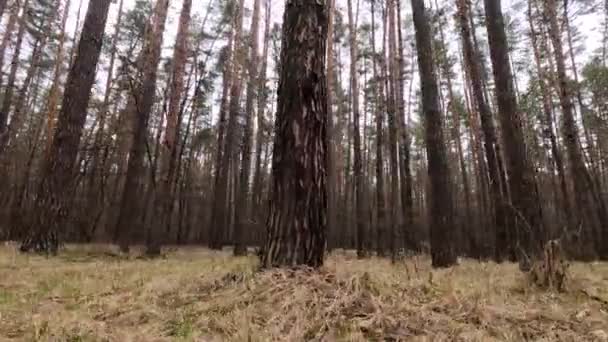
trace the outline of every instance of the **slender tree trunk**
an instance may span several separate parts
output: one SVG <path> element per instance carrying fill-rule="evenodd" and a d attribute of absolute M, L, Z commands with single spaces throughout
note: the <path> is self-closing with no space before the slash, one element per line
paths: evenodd
<path fill-rule="evenodd" d="M 64 50 L 66 26 L 70 8 L 71 0 L 67 0 L 64 8 L 64 12 L 62 17 L 61 30 L 59 34 L 59 39 L 54 70 L 54 75 L 48 97 L 47 106 L 47 152 L 49 152 L 52 144 L 52 138 L 54 133 L 58 109 L 58 105 L 60 93 L 60 80 L 62 73 L 62 69 L 64 61 Z"/>
<path fill-rule="evenodd" d="M 505 216 L 505 201 L 501 194 L 501 189 L 500 170 L 498 166 L 503 163 L 496 161 L 502 158 L 499 152 L 499 147 L 496 136 L 496 131 L 490 107 L 485 100 L 483 88 L 482 71 L 480 63 L 476 62 L 480 53 L 474 46 L 470 35 L 472 35 L 469 18 L 471 14 L 469 1 L 465 0 L 459 0 L 458 5 L 458 15 L 464 54 L 467 70 L 470 76 L 474 99 L 479 113 L 484 137 L 484 147 L 488 168 L 490 184 L 490 195 L 492 199 L 494 228 L 495 232 L 495 259 L 501 262 L 506 254 L 513 255 L 511 242 L 514 234 L 508 231 L 508 227 Z"/>
<path fill-rule="evenodd" d="M 360 258 L 366 256 L 367 242 L 366 231 L 364 218 L 365 214 L 363 168 L 362 159 L 359 102 L 358 69 L 357 71 L 358 60 L 357 37 L 355 20 L 352 5 L 352 0 L 347 0 L 348 10 L 348 21 L 351 59 L 350 66 L 350 85 L 352 97 L 353 131 L 353 143 L 354 153 L 353 164 L 354 198 L 355 206 L 354 213 L 356 229 L 357 253 Z"/>
<path fill-rule="evenodd" d="M 267 104 L 267 100 L 269 95 L 266 87 L 267 81 L 267 75 L 268 59 L 270 40 L 271 8 L 271 0 L 265 0 L 265 19 L 264 42 L 262 58 L 262 62 L 258 79 L 257 118 L 256 147 L 256 155 L 255 166 L 252 190 L 253 198 L 253 207 L 257 209 L 262 205 L 262 177 L 262 164 L 263 144 L 267 144 L 265 112 Z M 259 215 L 256 215 L 256 222 L 259 218 Z"/>
<path fill-rule="evenodd" d="M 422 94 L 422 109 L 424 117 L 425 134 L 430 182 L 430 209 L 429 213 L 430 225 L 432 263 L 434 267 L 447 267 L 456 263 L 456 255 L 454 247 L 454 236 L 455 238 L 452 187 L 443 132 L 443 122 L 439 104 L 437 80 L 433 61 L 432 40 L 429 20 L 426 14 L 423 0 L 412 0 L 412 4 L 420 73 Z"/>
<path fill-rule="evenodd" d="M 246 247 L 245 230 L 249 225 L 248 220 L 250 217 L 250 194 L 249 190 L 251 163 L 251 148 L 253 133 L 254 101 L 256 96 L 255 89 L 259 82 L 258 77 L 258 54 L 259 26 L 261 7 L 261 0 L 255 0 L 250 32 L 251 36 L 251 43 L 249 51 L 249 62 L 248 67 L 249 75 L 249 79 L 246 92 L 245 123 L 241 148 L 242 161 L 239 178 L 240 178 L 237 196 L 235 226 L 235 244 L 234 255 L 245 255 L 247 251 Z"/>
<path fill-rule="evenodd" d="M 239 6 L 235 9 L 234 20 L 234 30 L 232 64 L 231 76 L 230 99 L 228 107 L 228 121 L 225 133 L 225 141 L 223 146 L 217 146 L 222 149 L 221 158 L 217 175 L 211 227 L 210 232 L 210 242 L 209 246 L 213 249 L 221 249 L 224 244 L 224 236 L 229 227 L 229 210 L 229 181 L 231 160 L 235 157 L 234 152 L 234 148 L 237 130 L 237 123 L 240 105 L 241 89 L 242 80 L 240 76 L 240 68 L 243 63 L 242 34 L 243 16 L 244 4 L 243 0 L 239 0 Z"/>
<path fill-rule="evenodd" d="M 328 232 L 328 250 L 332 249 L 338 242 L 338 229 L 337 225 L 338 219 L 337 213 L 338 207 L 337 203 L 338 193 L 338 182 L 336 166 L 336 155 L 337 151 L 336 144 L 336 126 L 334 118 L 333 104 L 334 98 L 333 94 L 335 73 L 334 68 L 334 34 L 335 0 L 328 0 L 329 17 L 328 28 L 327 57 L 327 103 L 328 108 L 327 125 L 327 144 L 328 148 L 327 155 L 327 176 L 328 182 L 327 186 L 328 214 L 327 218 Z"/>
<path fill-rule="evenodd" d="M 516 236 L 513 240 L 518 242 L 519 252 L 523 251 L 529 257 L 536 258 L 543 248 L 545 236 L 542 220 L 542 214 L 534 170 L 529 160 L 525 142 L 521 114 L 517 110 L 517 104 L 508 54 L 508 46 L 500 0 L 485 0 L 486 22 L 498 104 L 507 168 L 509 188 L 511 196 L 510 214 L 514 217 Z M 525 266 L 522 258 L 520 266 Z"/>
<path fill-rule="evenodd" d="M 385 250 L 386 210 L 384 183 L 383 152 L 384 144 L 384 98 L 383 85 L 378 72 L 377 59 L 379 57 L 376 52 L 375 10 L 376 1 L 371 1 L 371 30 L 370 43 L 372 47 L 373 69 L 373 84 L 374 90 L 376 125 L 376 163 L 375 167 L 376 177 L 376 232 L 377 232 L 376 239 L 377 243 L 376 247 L 377 255 L 381 257 L 384 256 Z"/>
<path fill-rule="evenodd" d="M 532 0 L 528 0 L 528 17 L 531 39 L 534 55 L 539 87 L 541 92 L 543 104 L 544 120 L 545 125 L 544 132 L 548 136 L 551 146 L 551 151 L 557 170 L 560 184 L 561 196 L 561 205 L 563 212 L 563 217 L 567 219 L 569 229 L 576 229 L 573 225 L 569 193 L 566 178 L 563 162 L 563 157 L 558 145 L 555 133 L 553 111 L 552 96 L 545 82 L 546 77 L 542 63 L 542 54 L 537 41 L 537 31 L 534 23 L 534 19 L 532 9 Z"/>
<path fill-rule="evenodd" d="M 573 112 L 574 108 L 572 101 L 567 77 L 560 30 L 557 15 L 557 5 L 556 0 L 547 0 L 544 4 L 544 9 L 549 21 L 549 34 L 554 50 L 559 90 L 560 103 L 562 110 L 562 132 L 571 171 L 573 177 L 575 202 L 577 206 L 579 221 L 586 233 L 583 240 L 592 244 L 596 251 L 604 258 L 608 258 L 608 244 L 601 242 L 608 241 L 608 229 L 602 227 L 601 222 L 606 222 L 606 214 L 600 204 L 594 201 L 593 192 L 593 182 L 590 174 L 585 164 L 580 145 L 578 130 Z"/>
<path fill-rule="evenodd" d="M 0 45 L 0 70 L 4 70 L 4 60 L 6 55 L 6 51 L 14 34 L 14 31 L 17 25 L 19 18 L 19 12 L 21 8 L 20 4 L 18 2 L 14 2 L 12 7 L 10 16 L 7 23 L 4 36 Z M 3 75 L 0 75 L 0 86 L 2 83 Z"/>
<path fill-rule="evenodd" d="M 387 48 L 386 44 L 388 32 L 389 45 L 388 49 L 390 56 L 390 51 L 394 51 L 394 34 L 389 33 L 392 29 L 394 33 L 394 15 L 390 15 L 389 12 L 394 10 L 394 0 L 388 0 L 384 15 L 386 24 L 384 25 L 383 40 L 383 76 L 387 97 L 387 111 L 389 134 L 389 141 L 390 183 L 390 198 L 389 202 L 390 220 L 389 240 L 392 258 L 394 262 L 396 255 L 396 234 L 397 230 L 400 225 L 399 202 L 399 172 L 398 155 L 397 151 L 398 147 L 397 140 L 398 138 L 396 116 L 397 116 L 394 83 L 389 80 L 389 63 L 386 57 Z"/>
<path fill-rule="evenodd" d="M 147 24 L 144 45 L 141 55 L 138 61 L 138 66 L 142 73 L 140 82 L 134 90 L 133 99 L 129 102 L 133 105 L 128 110 L 127 115 L 134 115 L 133 126 L 133 139 L 130 150 L 124 187 L 117 226 L 119 231 L 119 243 L 122 251 L 127 252 L 135 234 L 139 231 L 141 224 L 140 218 L 144 209 L 141 197 L 143 195 L 145 178 L 144 173 L 144 158 L 148 144 L 147 140 L 149 119 L 155 99 L 157 74 L 157 70 L 160 59 L 162 41 L 166 22 L 169 0 L 157 0 L 151 22 Z"/>
<path fill-rule="evenodd" d="M 0 108 L 0 140 L 8 139 L 7 123 L 12 103 L 15 86 L 18 70 L 20 63 L 20 55 L 24 37 L 27 27 L 27 20 L 29 4 L 29 0 L 24 0 L 23 9 L 22 13 L 19 19 L 19 28 L 12 59 L 7 84 L 5 88 L 4 94 Z M 4 153 L 6 145 L 0 143 L 0 155 Z"/>
<path fill-rule="evenodd" d="M 396 98 L 398 114 L 397 119 L 397 123 L 399 127 L 399 152 L 400 186 L 401 204 L 403 209 L 404 224 L 402 230 L 404 247 L 411 249 L 416 248 L 412 235 L 414 214 L 413 210 L 412 189 L 412 177 L 410 167 L 410 140 L 405 116 L 404 87 L 405 65 L 403 52 L 404 48 L 403 43 L 401 17 L 401 0 L 396 0 L 397 53 L 395 55 L 395 69 L 394 74 L 397 94 Z M 413 79 L 413 71 L 411 76 L 412 78 L 410 85 Z"/>

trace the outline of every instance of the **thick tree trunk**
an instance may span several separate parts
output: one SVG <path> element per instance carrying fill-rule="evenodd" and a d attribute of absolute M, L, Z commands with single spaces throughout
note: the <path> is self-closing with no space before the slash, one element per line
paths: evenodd
<path fill-rule="evenodd" d="M 328 112 L 326 94 L 327 89 L 325 60 L 327 36 L 328 10 L 325 1 L 316 1 L 309 0 L 287 2 L 283 24 L 283 34 L 275 142 L 274 147 L 270 210 L 267 229 L 268 234 L 261 258 L 262 267 L 306 265 L 317 268 L 323 264 L 324 252 L 326 241 L 326 226 L 327 202 L 326 181 L 327 159 L 326 120 Z"/>
<path fill-rule="evenodd" d="M 111 0 L 98 0 L 90 3 L 84 24 L 83 32 L 77 50 L 77 54 L 67 79 L 66 87 L 58 122 L 50 152 L 47 156 L 43 168 L 43 176 L 38 191 L 35 206 L 35 217 L 30 224 L 27 230 L 27 234 L 21 245 L 21 250 L 53 253 L 57 252 L 65 224 L 75 184 L 75 165 L 85 120 L 92 87 L 95 81 L 96 68 L 101 52 L 102 40 Z"/>
<path fill-rule="evenodd" d="M 424 117 L 425 134 L 430 182 L 430 198 L 429 223 L 430 227 L 432 263 L 434 267 L 447 267 L 456 263 L 456 255 L 454 246 L 455 238 L 452 186 L 446 151 L 446 146 L 443 135 L 443 123 L 441 112 L 439 108 L 439 94 L 433 58 L 432 39 L 429 20 L 426 14 L 423 0 L 412 0 L 413 13 L 421 83 L 422 99 L 422 109 Z"/>

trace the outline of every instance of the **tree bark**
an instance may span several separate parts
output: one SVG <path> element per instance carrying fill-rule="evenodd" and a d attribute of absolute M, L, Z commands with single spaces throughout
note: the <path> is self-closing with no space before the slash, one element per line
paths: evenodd
<path fill-rule="evenodd" d="M 581 149 L 577 125 L 574 116 L 574 106 L 572 102 L 567 76 L 560 31 L 557 15 L 557 5 L 556 0 L 546 0 L 544 4 L 545 13 L 549 20 L 549 34 L 554 50 L 554 55 L 557 68 L 557 73 L 560 104 L 562 111 L 562 132 L 575 189 L 574 195 L 577 207 L 579 224 L 583 227 L 585 234 L 583 240 L 592 244 L 595 250 L 604 258 L 608 258 L 608 243 L 602 243 L 608 240 L 608 229 L 602 226 L 601 222 L 606 222 L 606 213 L 602 210 L 602 206 L 594 201 L 593 192 L 593 182 L 590 174 L 585 164 Z"/>
<path fill-rule="evenodd" d="M 35 206 L 35 217 L 30 224 L 27 230 L 27 234 L 21 245 L 21 252 L 32 251 L 56 254 L 60 243 L 72 196 L 74 190 L 75 166 L 84 125 L 92 87 L 95 81 L 96 68 L 101 52 L 102 40 L 111 0 L 98 0 L 90 3 L 88 9 L 84 24 L 83 32 L 77 50 L 77 54 L 68 76 L 67 82 L 58 123 L 50 151 L 44 163 L 42 180 L 38 189 Z"/>
<path fill-rule="evenodd" d="M 174 196 L 172 189 L 173 180 L 176 175 L 177 141 L 179 140 L 180 128 L 179 117 L 185 85 L 184 86 L 185 67 L 190 47 L 189 29 L 191 17 L 192 0 L 184 0 L 182 5 L 173 57 L 173 64 L 169 94 L 169 101 L 165 133 L 160 151 L 161 166 L 159 190 L 156 195 L 154 207 L 158 215 L 157 226 L 152 225 L 149 227 L 150 235 L 147 254 L 156 255 L 160 254 L 162 232 L 170 232 L 171 224 L 171 218 L 173 210 Z"/>
<path fill-rule="evenodd" d="M 133 138 L 128 159 L 126 179 L 122 197 L 117 228 L 119 232 L 119 244 L 122 251 L 127 252 L 133 240 L 133 235 L 138 232 L 141 226 L 141 217 L 143 210 L 142 198 L 145 180 L 144 173 L 144 156 L 146 152 L 149 119 L 156 96 L 156 90 L 157 70 L 160 59 L 162 41 L 166 22 L 169 0 L 157 0 L 151 22 L 147 24 L 145 35 L 145 43 L 138 62 L 138 68 L 142 73 L 141 79 L 134 90 L 133 97 L 130 101 L 131 105 L 126 114 L 135 116 L 132 122 Z"/>
<path fill-rule="evenodd" d="M 434 267 L 448 267 L 456 263 L 456 252 L 454 246 L 455 233 L 451 177 L 447 159 L 446 146 L 443 135 L 443 122 L 439 104 L 439 94 L 432 50 L 432 38 L 429 20 L 426 14 L 423 0 L 412 0 L 412 6 L 416 36 L 422 95 L 422 109 L 424 117 L 425 138 L 427 153 L 430 184 L 429 223 L 430 227 L 432 263 Z"/>
<path fill-rule="evenodd" d="M 503 164 L 497 160 L 502 158 L 499 152 L 499 147 L 496 136 L 496 131 L 493 118 L 490 107 L 486 102 L 483 89 L 483 83 L 481 65 L 477 62 L 480 52 L 476 50 L 471 38 L 472 33 L 469 18 L 471 14 L 470 9 L 470 2 L 466 0 L 459 0 L 458 5 L 458 15 L 465 62 L 471 81 L 473 95 L 480 118 L 484 139 L 484 149 L 487 161 L 490 184 L 490 194 L 492 201 L 493 208 L 492 219 L 494 224 L 495 244 L 495 251 L 494 255 L 496 261 L 502 261 L 507 254 L 511 254 L 513 233 L 508 231 L 508 227 L 505 216 L 506 202 L 502 195 L 501 187 L 500 172 L 498 165 Z"/>
<path fill-rule="evenodd" d="M 230 96 L 228 107 L 228 120 L 226 128 L 224 145 L 217 147 L 222 150 L 220 162 L 218 166 L 212 217 L 212 224 L 210 228 L 210 237 L 209 246 L 213 249 L 221 249 L 224 244 L 224 237 L 230 226 L 229 213 L 229 196 L 230 190 L 229 186 L 230 168 L 231 161 L 235 157 L 234 152 L 234 148 L 237 130 L 237 122 L 239 113 L 242 81 L 240 73 L 240 68 L 243 63 L 242 32 L 244 4 L 244 0 L 239 0 L 238 6 L 235 10 L 234 19 L 234 30 L 231 72 L 231 84 L 229 92 Z"/>
<path fill-rule="evenodd" d="M 246 236 L 250 235 L 244 231 L 249 225 L 247 220 L 250 218 L 250 194 L 249 190 L 251 163 L 251 149 L 253 132 L 254 102 L 256 96 L 255 89 L 258 82 L 258 62 L 259 58 L 258 53 L 259 25 L 261 6 L 261 0 L 255 0 L 250 31 L 251 41 L 249 52 L 249 62 L 248 67 L 249 79 L 246 92 L 245 119 L 245 124 L 242 138 L 241 153 L 242 157 L 241 162 L 239 187 L 237 195 L 235 226 L 235 244 L 234 255 L 245 255 L 247 251 L 246 247 Z"/>
<path fill-rule="evenodd" d="M 539 197 L 534 172 L 527 153 L 524 137 L 521 114 L 517 110 L 517 104 L 508 53 L 508 46 L 500 0 L 485 0 L 486 22 L 498 104 L 507 169 L 509 189 L 511 195 L 510 214 L 514 219 L 517 237 L 513 239 L 518 245 L 518 252 L 524 251 L 529 258 L 536 258 L 542 250 L 545 238 Z"/>
<path fill-rule="evenodd" d="M 274 146 L 272 183 L 270 201 L 270 209 L 267 230 L 268 234 L 261 258 L 262 267 L 306 265 L 312 267 L 320 267 L 323 263 L 326 240 L 326 227 L 327 202 L 326 181 L 327 159 L 326 120 L 328 113 L 326 94 L 327 90 L 325 60 L 327 37 L 328 9 L 325 1 L 288 1 L 285 8 L 279 82 L 276 130 Z"/>
<path fill-rule="evenodd" d="M 360 258 L 366 255 L 366 247 L 367 241 L 364 217 L 365 206 L 364 203 L 364 187 L 361 142 L 359 102 L 359 96 L 358 73 L 357 67 L 358 63 L 358 57 L 356 25 L 352 5 L 352 0 L 347 0 L 348 10 L 349 43 L 351 60 L 350 63 L 350 85 L 352 97 L 353 131 L 353 146 L 354 150 L 353 167 L 354 195 L 355 208 L 354 212 L 357 242 L 357 254 Z"/>

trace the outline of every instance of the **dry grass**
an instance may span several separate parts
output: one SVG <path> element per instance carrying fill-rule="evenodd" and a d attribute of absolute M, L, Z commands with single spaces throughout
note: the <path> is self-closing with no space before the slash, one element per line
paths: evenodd
<path fill-rule="evenodd" d="M 358 260 L 348 253 L 338 253 L 331 256 L 322 270 L 276 271 L 256 273 L 255 258 L 234 258 L 225 253 L 215 253 L 200 249 L 181 249 L 169 253 L 166 259 L 150 260 L 112 256 L 106 247 L 73 247 L 57 258 L 21 255 L 11 246 L 0 248 L 0 340 L 79 341 L 304 341 L 377 341 L 384 340 L 445 341 L 608 341 L 608 264 L 574 264 L 571 268 L 571 279 L 566 294 L 542 291 L 528 284 L 515 265 L 463 261 L 461 265 L 447 270 L 431 270 L 428 259 L 414 257 L 394 266 L 382 259 Z"/>

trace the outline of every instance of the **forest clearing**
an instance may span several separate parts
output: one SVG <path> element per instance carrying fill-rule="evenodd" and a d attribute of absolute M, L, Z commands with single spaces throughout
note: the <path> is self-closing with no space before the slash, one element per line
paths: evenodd
<path fill-rule="evenodd" d="M 416 256 L 391 264 L 390 260 L 374 258 L 358 260 L 353 252 L 337 251 L 331 254 L 320 271 L 279 269 L 258 272 L 256 257 L 233 257 L 227 252 L 213 252 L 199 248 L 182 248 L 171 251 L 162 259 L 147 260 L 113 254 L 108 246 L 70 246 L 56 258 L 22 255 L 12 246 L 0 248 L 0 340 L 55 341 L 396 341 L 608 341 L 608 263 L 572 263 L 566 292 L 562 293 L 537 289 L 528 282 L 515 264 L 500 264 L 461 260 L 460 265 L 448 269 L 432 270 L 429 257 Z"/>

